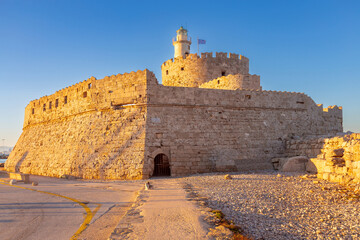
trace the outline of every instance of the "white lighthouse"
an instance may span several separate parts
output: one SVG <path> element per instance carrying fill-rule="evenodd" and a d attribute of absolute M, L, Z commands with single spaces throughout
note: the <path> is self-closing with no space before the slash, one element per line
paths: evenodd
<path fill-rule="evenodd" d="M 188 31 L 181 26 L 179 30 L 177 30 L 177 34 L 176 38 L 173 39 L 174 50 L 175 50 L 174 54 L 174 58 L 187 56 L 190 52 L 191 38 L 187 36 Z"/>

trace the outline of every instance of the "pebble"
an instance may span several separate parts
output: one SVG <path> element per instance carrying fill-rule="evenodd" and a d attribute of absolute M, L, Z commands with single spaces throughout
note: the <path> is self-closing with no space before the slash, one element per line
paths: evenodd
<path fill-rule="evenodd" d="M 201 174 L 179 179 L 185 183 L 191 185 L 193 190 L 200 196 L 205 198 L 209 208 L 222 210 L 227 219 L 232 221 L 243 229 L 245 234 L 254 239 L 318 239 L 320 235 L 322 239 L 337 239 L 341 237 L 345 239 L 360 239 L 360 202 L 359 198 L 348 199 L 355 193 L 346 190 L 343 186 L 325 181 L 315 181 L 311 179 L 301 178 L 300 174 L 292 173 L 279 177 L 277 171 L 260 171 L 251 173 L 232 173 L 232 182 L 224 179 L 225 174 Z"/>

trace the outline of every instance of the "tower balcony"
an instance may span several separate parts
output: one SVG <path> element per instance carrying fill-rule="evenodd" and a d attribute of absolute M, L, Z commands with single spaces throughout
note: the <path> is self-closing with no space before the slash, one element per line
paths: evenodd
<path fill-rule="evenodd" d="M 191 43 L 191 37 L 184 35 L 179 35 L 177 36 L 172 39 L 173 43 L 179 41 L 186 41 Z"/>

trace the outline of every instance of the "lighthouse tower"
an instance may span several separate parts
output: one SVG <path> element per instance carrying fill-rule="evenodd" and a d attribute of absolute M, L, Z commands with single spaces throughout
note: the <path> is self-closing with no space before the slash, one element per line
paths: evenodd
<path fill-rule="evenodd" d="M 190 52 L 191 38 L 187 36 L 188 31 L 181 26 L 179 30 L 177 30 L 177 36 L 173 39 L 173 43 L 175 52 L 174 54 L 174 58 L 187 56 Z"/>

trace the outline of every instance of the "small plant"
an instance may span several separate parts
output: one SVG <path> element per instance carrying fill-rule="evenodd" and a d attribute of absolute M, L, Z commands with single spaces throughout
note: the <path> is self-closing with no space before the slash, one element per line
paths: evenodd
<path fill-rule="evenodd" d="M 223 219 L 225 215 L 219 210 L 212 210 L 211 212 L 215 214 L 215 217 L 219 219 L 220 220 L 222 220 Z"/>
<path fill-rule="evenodd" d="M 225 227 L 232 231 L 234 235 L 233 236 L 233 240 L 252 240 L 241 234 L 243 231 L 240 227 L 235 225 L 232 221 L 227 221 L 229 220 L 225 219 L 225 215 L 219 210 L 213 210 L 210 212 L 214 213 L 214 216 L 218 219 L 219 219 L 218 225 L 224 226 Z"/>
<path fill-rule="evenodd" d="M 235 233 L 233 237 L 233 240 L 251 240 L 251 239 L 247 237 L 242 235 L 239 233 Z"/>

